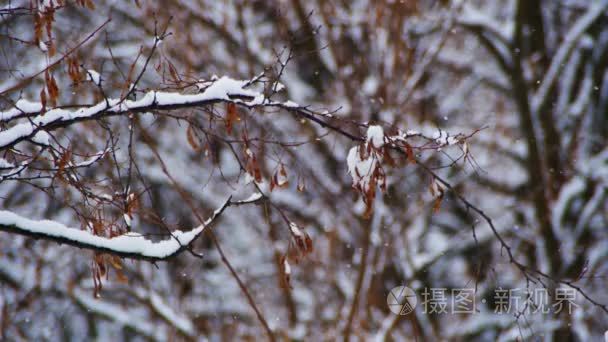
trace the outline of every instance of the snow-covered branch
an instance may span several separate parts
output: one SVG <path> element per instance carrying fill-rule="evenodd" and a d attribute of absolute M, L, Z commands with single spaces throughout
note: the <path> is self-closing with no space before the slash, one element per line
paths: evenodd
<path fill-rule="evenodd" d="M 491 16 L 477 9 L 473 6 L 469 4 L 465 4 L 461 15 L 457 19 L 457 23 L 463 26 L 477 27 L 481 28 L 490 33 L 500 40 L 505 45 L 512 40 L 513 32 L 513 22 L 501 23 Z"/>
<path fill-rule="evenodd" d="M 263 93 L 251 89 L 256 80 L 236 80 L 225 76 L 213 81 L 205 82 L 198 94 L 186 94 L 175 92 L 149 91 L 140 100 L 108 99 L 91 106 L 86 106 L 73 110 L 58 108 L 51 109 L 45 112 L 41 104 L 21 100 L 17 102 L 15 107 L 0 113 L 0 121 L 7 121 L 26 117 L 31 120 L 16 124 L 0 133 L 0 149 L 10 147 L 22 141 L 34 138 L 38 144 L 48 144 L 48 136 L 47 132 L 82 121 L 95 120 L 106 117 L 124 115 L 128 113 L 145 113 L 158 110 L 167 110 L 198 107 L 223 102 L 229 102 L 248 107 L 277 107 L 289 110 L 301 107 L 292 101 L 280 102 L 273 101 L 265 97 Z"/>
<path fill-rule="evenodd" d="M 192 337 L 195 336 L 195 326 L 191 320 L 177 313 L 172 307 L 167 304 L 165 299 L 158 294 L 152 291 L 143 289 L 136 289 L 136 294 L 139 299 L 148 303 L 155 313 L 159 315 L 166 322 L 186 336 Z"/>
<path fill-rule="evenodd" d="M 226 208 L 232 205 L 239 205 L 257 202 L 262 196 L 251 196 L 246 200 L 233 202 L 229 197 L 223 205 L 214 211 L 213 215 L 202 224 L 189 231 L 182 231 L 178 230 L 171 232 L 167 239 L 155 242 L 147 239 L 141 234 L 131 232 L 111 238 L 94 235 L 90 232 L 76 228 L 68 227 L 58 222 L 46 220 L 32 220 L 9 211 L 0 210 L 0 230 L 47 240 L 55 241 L 60 243 L 126 258 L 154 261 L 166 260 L 186 250 L 189 245 L 200 236 L 202 232 L 220 216 Z"/>
<path fill-rule="evenodd" d="M 545 75 L 538 90 L 533 99 L 532 107 L 535 112 L 539 110 L 544 105 L 551 90 L 561 71 L 566 64 L 566 61 L 579 39 L 602 15 L 608 7 L 608 1 L 598 1 L 589 7 L 587 13 L 580 18 L 572 27 L 565 37 L 563 42 L 557 51 L 546 74 Z"/>
<path fill-rule="evenodd" d="M 112 304 L 93 298 L 90 294 L 76 288 L 73 292 L 73 296 L 76 302 L 88 311 L 100 316 L 105 317 L 125 327 L 128 327 L 140 334 L 151 340 L 158 341 L 164 340 L 164 335 L 159 327 L 150 322 L 140 319 L 134 319 L 135 315 L 131 312 L 126 310 L 115 304 Z"/>

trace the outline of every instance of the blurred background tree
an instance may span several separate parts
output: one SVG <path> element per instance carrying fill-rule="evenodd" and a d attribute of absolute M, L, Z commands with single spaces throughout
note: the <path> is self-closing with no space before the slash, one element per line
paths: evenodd
<path fill-rule="evenodd" d="M 34 138 L 2 149 L 0 188 L 2 207 L 33 219 L 50 219 L 106 236 L 122 235 L 133 226 L 152 239 L 177 227 L 195 226 L 233 192 L 261 191 L 266 199 L 257 205 L 239 206 L 218 218 L 213 237 L 201 236 L 191 247 L 198 257 L 185 252 L 166 262 L 129 261 L 9 233 L 0 233 L 0 336 L 7 340 L 138 340 L 259 339 L 269 330 L 275 339 L 482 340 L 593 340 L 602 337 L 608 322 L 605 287 L 608 268 L 608 114 L 608 1 L 563 0 L 373 1 L 129 1 L 9 0 L 0 6 L 0 101 L 3 132 L 16 126 L 7 113 L 25 99 L 51 108 L 76 108 L 117 98 L 141 99 L 149 89 L 195 94 L 217 75 L 248 80 L 264 72 L 262 93 L 278 101 L 291 100 L 312 112 L 218 104 L 87 121 L 53 133 L 49 148 L 41 148 Z M 412 156 L 394 153 L 395 167 L 386 167 L 387 190 L 372 197 L 373 213 L 365 219 L 366 204 L 352 187 L 346 160 L 349 149 L 357 144 L 347 136 L 364 137 L 370 123 L 382 126 L 387 136 L 411 135 Z M 391 288 L 406 284 L 420 294 L 427 288 L 453 289 L 475 289 L 476 314 L 426 314 L 419 307 L 409 316 L 391 314 L 385 300 Z M 526 302 L 525 291 L 547 288 L 549 305 L 556 304 L 557 288 L 575 289 L 576 306 L 571 313 L 540 313 L 525 304 L 506 314 L 496 313 L 496 289 L 519 289 L 521 305 Z M 310 236 L 314 249 L 298 249 L 298 231 Z M 111 151 L 81 170 L 73 164 L 93 157 L 99 151 Z M 447 134 L 464 134 L 455 146 L 442 146 Z M 440 204 L 430 188 L 445 191 Z M 259 181 L 243 186 L 248 174 Z M 429 172 L 449 182 L 454 192 Z M 458 199 L 463 195 L 475 208 Z"/>

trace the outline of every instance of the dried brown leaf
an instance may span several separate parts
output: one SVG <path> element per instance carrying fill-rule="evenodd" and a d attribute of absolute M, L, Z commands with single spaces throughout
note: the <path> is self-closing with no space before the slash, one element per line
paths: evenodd
<path fill-rule="evenodd" d="M 232 130 L 233 124 L 241 119 L 238 116 L 236 105 L 233 103 L 228 103 L 227 106 L 227 110 L 225 122 L 226 130 L 228 134 L 232 134 Z"/>
<path fill-rule="evenodd" d="M 187 129 L 187 140 L 189 144 L 193 149 L 194 151 L 199 152 L 201 151 L 201 147 L 197 140 L 196 135 L 194 131 L 193 125 L 189 125 Z"/>

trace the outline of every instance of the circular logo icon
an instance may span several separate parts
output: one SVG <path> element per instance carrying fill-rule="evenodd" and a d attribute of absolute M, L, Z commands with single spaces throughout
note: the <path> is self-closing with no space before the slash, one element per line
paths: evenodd
<path fill-rule="evenodd" d="M 411 288 L 404 286 L 399 286 L 392 289 L 389 293 L 387 297 L 387 303 L 390 311 L 395 314 L 402 315 L 406 315 L 414 311 L 414 309 L 417 303 L 417 298 L 415 292 Z"/>

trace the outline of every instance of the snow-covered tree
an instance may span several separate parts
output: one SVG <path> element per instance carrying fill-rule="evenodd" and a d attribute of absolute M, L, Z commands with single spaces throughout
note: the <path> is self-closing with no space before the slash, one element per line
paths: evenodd
<path fill-rule="evenodd" d="M 0 8 L 0 340 L 204 340 L 208 339 L 333 340 L 427 340 L 600 339 L 608 322 L 608 298 L 605 292 L 608 261 L 608 1 L 543 0 L 397 1 L 206 1 L 8 0 Z M 414 289 L 419 305 L 408 315 L 393 314 L 390 304 L 391 289 L 403 285 Z M 464 290 L 471 292 L 474 310 L 456 313 Z"/>

